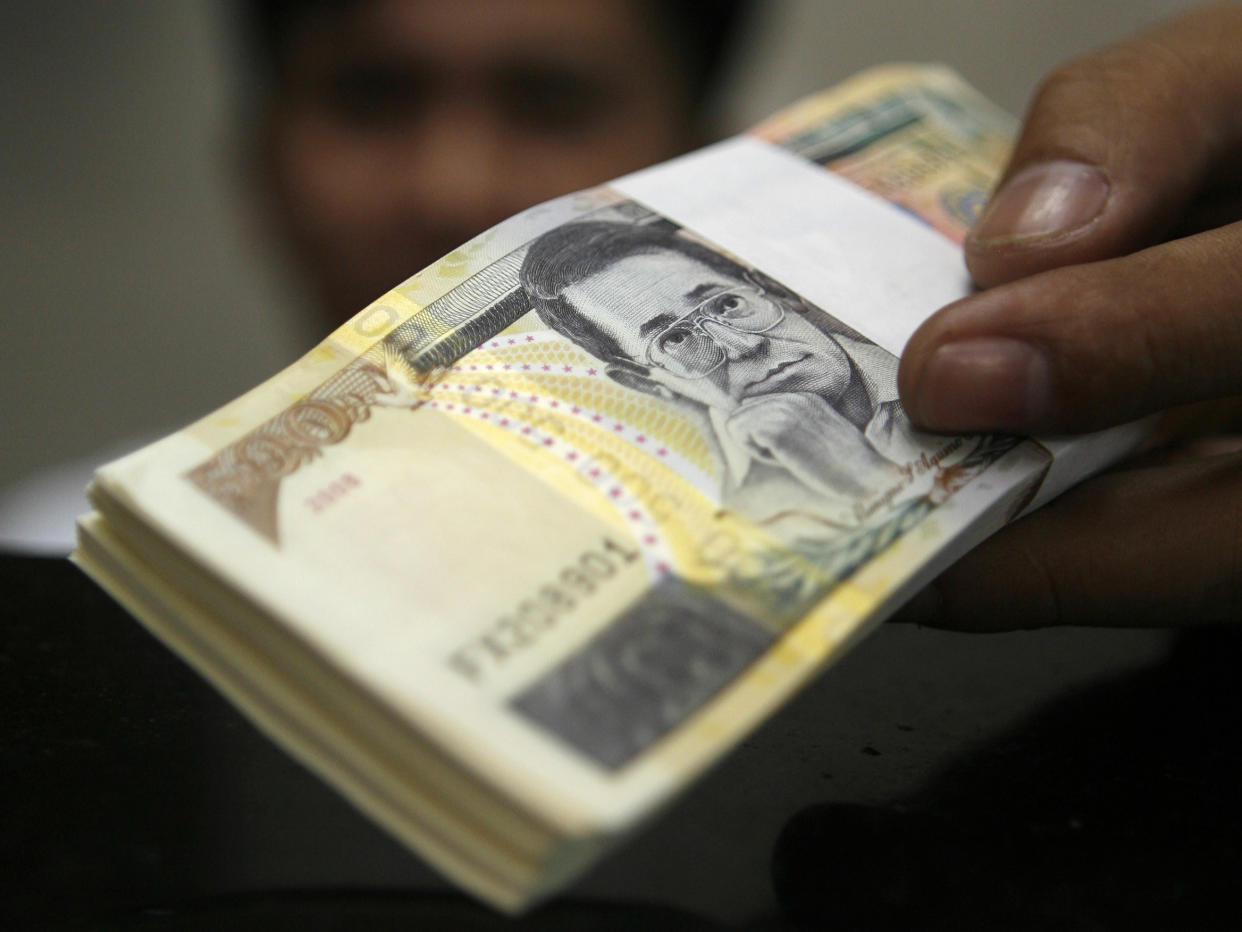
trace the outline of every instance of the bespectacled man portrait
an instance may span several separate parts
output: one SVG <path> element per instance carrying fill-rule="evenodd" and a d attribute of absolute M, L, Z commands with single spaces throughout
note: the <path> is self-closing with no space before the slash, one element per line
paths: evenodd
<path fill-rule="evenodd" d="M 569 224 L 548 232 L 532 244 L 521 269 L 522 285 L 541 320 L 605 364 L 608 375 L 619 384 L 669 401 L 696 405 L 705 417 L 724 464 L 722 502 L 754 517 L 806 509 L 809 492 L 821 514 L 836 514 L 896 480 L 899 466 L 923 450 L 897 400 L 895 357 L 773 281 L 689 237 L 667 222 L 640 224 L 601 221 Z"/>

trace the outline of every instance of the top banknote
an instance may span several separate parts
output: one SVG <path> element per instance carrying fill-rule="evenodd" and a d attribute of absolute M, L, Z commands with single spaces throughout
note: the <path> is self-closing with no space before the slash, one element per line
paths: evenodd
<path fill-rule="evenodd" d="M 832 658 L 951 561 L 1045 491 L 1075 478 L 1055 471 L 1061 447 L 999 435 L 937 436 L 913 430 L 896 395 L 897 358 L 912 331 L 933 312 L 970 288 L 958 248 L 1006 155 L 1012 122 L 943 68 L 894 67 L 869 73 L 780 114 L 751 133 L 603 186 L 537 206 L 493 228 L 382 296 L 287 371 L 199 423 L 102 471 L 91 493 L 101 514 L 85 524 L 82 562 L 290 746 L 383 821 L 398 822 L 378 738 L 353 770 L 331 751 L 326 720 L 382 719 L 452 771 L 414 773 L 438 818 L 393 829 L 464 884 L 508 906 L 521 901 L 523 856 L 551 874 L 557 846 L 505 852 L 503 819 L 452 815 L 479 786 L 556 839 L 606 839 L 623 833 L 717 758 Z M 1077 473 L 1103 460 L 1120 442 L 1107 437 L 1073 461 Z M 564 875 L 590 860 L 570 857 Z"/>

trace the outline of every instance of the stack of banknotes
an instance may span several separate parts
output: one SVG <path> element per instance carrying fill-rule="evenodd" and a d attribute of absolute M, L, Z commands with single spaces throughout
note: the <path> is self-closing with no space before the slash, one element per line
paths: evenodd
<path fill-rule="evenodd" d="M 684 788 L 824 668 L 969 547 L 1131 447 L 1134 428 L 1069 440 L 917 433 L 896 400 L 896 358 L 920 321 L 970 288 L 959 247 L 1007 153 L 1014 122 L 942 67 L 895 66 L 872 71 L 784 111 L 749 133 L 614 182 L 539 205 L 487 231 L 379 298 L 294 365 L 211 416 L 98 471 L 74 559 L 281 745 L 450 878 L 503 910 L 517 910 L 563 886 Z"/>

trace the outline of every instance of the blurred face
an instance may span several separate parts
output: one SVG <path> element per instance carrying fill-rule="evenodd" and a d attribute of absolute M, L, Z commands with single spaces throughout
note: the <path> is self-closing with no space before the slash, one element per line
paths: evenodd
<path fill-rule="evenodd" d="M 630 256 L 565 289 L 564 298 L 614 339 L 628 358 L 650 370 L 647 380 L 668 392 L 726 412 L 748 400 L 775 393 L 808 391 L 834 401 L 840 398 L 851 382 L 851 362 L 839 344 L 800 314 L 740 276 L 725 274 L 679 252 L 665 251 Z"/>
<path fill-rule="evenodd" d="M 693 143 L 683 80 L 667 37 L 655 30 L 642 3 L 620 0 L 367 0 L 309 18 L 291 36 L 287 62 L 266 129 L 266 160 L 277 220 L 320 295 L 333 327 L 391 287 L 498 221 L 544 199 L 596 184 L 677 153 Z"/>

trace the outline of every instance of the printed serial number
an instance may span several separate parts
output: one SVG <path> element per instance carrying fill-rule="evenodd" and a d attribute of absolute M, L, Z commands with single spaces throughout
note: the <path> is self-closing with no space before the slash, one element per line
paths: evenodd
<path fill-rule="evenodd" d="M 320 513 L 340 499 L 350 491 L 361 484 L 360 480 L 352 473 L 344 473 L 304 500 L 307 507 L 314 513 Z"/>
<path fill-rule="evenodd" d="M 483 634 L 452 653 L 448 659 L 449 667 L 472 682 L 480 682 L 488 670 L 498 667 L 515 654 L 532 645 L 580 602 L 593 596 L 603 584 L 614 577 L 620 568 L 632 563 L 640 557 L 640 552 L 606 537 L 599 548 L 582 553 L 576 561 L 560 571 L 554 580 L 540 587 L 534 594 L 518 603 L 514 610 L 495 621 Z"/>

